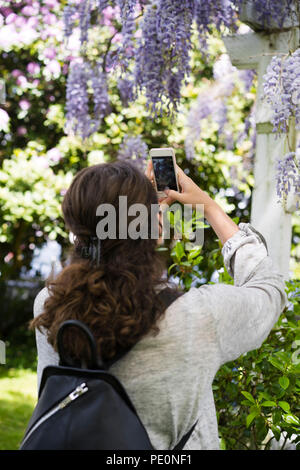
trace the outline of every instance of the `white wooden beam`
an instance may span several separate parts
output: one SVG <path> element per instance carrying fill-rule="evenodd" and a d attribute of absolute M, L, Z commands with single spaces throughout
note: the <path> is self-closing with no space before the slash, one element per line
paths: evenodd
<path fill-rule="evenodd" d="M 295 209 L 292 203 L 284 209 L 278 201 L 276 190 L 276 160 L 283 157 L 287 152 L 286 141 L 284 137 L 276 137 L 272 131 L 272 111 L 269 105 L 263 100 L 263 77 L 271 60 L 274 55 L 285 54 L 299 47 L 299 28 L 294 28 L 288 31 L 267 34 L 253 32 L 242 35 L 235 35 L 223 38 L 227 50 L 233 65 L 240 69 L 256 69 L 258 76 L 258 82 L 256 112 L 256 129 L 257 133 L 254 172 L 255 185 L 252 196 L 251 222 L 265 237 L 268 244 L 270 254 L 277 269 L 284 275 L 285 279 L 289 279 L 289 266 L 291 243 L 291 211 Z M 295 128 L 291 126 L 289 138 L 295 147 Z"/>

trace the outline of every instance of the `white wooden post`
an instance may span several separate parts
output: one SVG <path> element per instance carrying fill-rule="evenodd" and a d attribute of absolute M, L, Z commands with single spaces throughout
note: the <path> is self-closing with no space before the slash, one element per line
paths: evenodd
<path fill-rule="evenodd" d="M 270 108 L 262 99 L 263 77 L 273 56 L 279 53 L 286 53 L 299 47 L 299 28 L 293 28 L 288 31 L 267 34 L 263 32 L 251 32 L 246 34 L 223 37 L 225 45 L 233 65 L 240 69 L 256 69 L 258 76 L 258 83 L 256 113 L 256 128 L 257 134 L 254 173 L 255 185 L 252 196 L 251 221 L 252 225 L 266 237 L 270 255 L 276 267 L 283 275 L 287 281 L 289 277 L 289 267 L 291 244 L 291 214 L 295 209 L 293 203 L 284 209 L 278 201 L 276 190 L 276 161 L 278 157 L 282 158 L 288 151 L 285 145 L 285 137 L 276 137 L 272 131 L 271 117 L 272 113 Z M 295 128 L 291 128 L 289 139 L 296 146 Z"/>

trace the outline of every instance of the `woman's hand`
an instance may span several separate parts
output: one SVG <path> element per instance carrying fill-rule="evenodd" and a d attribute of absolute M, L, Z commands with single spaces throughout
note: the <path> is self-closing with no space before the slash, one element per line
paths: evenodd
<path fill-rule="evenodd" d="M 150 158 L 147 163 L 145 174 L 150 181 L 153 185 L 154 187 L 154 176 L 152 160 Z"/>
<path fill-rule="evenodd" d="M 182 169 L 176 164 L 177 179 L 181 191 L 180 192 L 173 190 L 167 189 L 163 191 L 168 195 L 161 202 L 169 205 L 176 201 L 177 201 L 183 204 L 191 204 L 195 208 L 196 204 L 200 204 L 207 205 L 213 201 L 208 194 L 199 187 L 197 185 L 190 177 L 186 175 Z"/>
<path fill-rule="evenodd" d="M 176 169 L 178 182 L 181 190 L 180 192 L 173 190 L 167 189 L 163 191 L 167 194 L 167 197 L 159 199 L 159 203 L 170 205 L 175 201 L 181 202 L 183 204 L 191 204 L 194 206 L 197 204 L 207 204 L 212 201 L 210 197 L 194 183 L 192 179 L 188 177 L 180 167 L 176 164 Z M 154 186 L 154 180 L 153 165 L 150 159 L 147 164 L 146 172 L 145 173 Z"/>
<path fill-rule="evenodd" d="M 204 215 L 208 222 L 212 227 L 222 243 L 223 244 L 240 229 L 235 223 L 211 197 L 207 193 L 197 186 L 195 182 L 191 178 L 186 175 L 180 167 L 176 165 L 178 183 L 181 190 L 180 192 L 172 190 L 164 190 L 168 197 L 159 200 L 159 204 L 164 204 L 171 205 L 175 200 L 183 204 L 191 204 L 195 208 L 196 204 L 202 204 L 204 207 Z M 152 161 L 149 160 L 146 171 L 146 175 L 154 184 L 154 176 L 153 172 Z"/>

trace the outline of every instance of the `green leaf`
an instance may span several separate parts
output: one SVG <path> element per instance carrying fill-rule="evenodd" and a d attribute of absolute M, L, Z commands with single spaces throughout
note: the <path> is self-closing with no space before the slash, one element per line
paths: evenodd
<path fill-rule="evenodd" d="M 279 383 L 281 387 L 285 390 L 288 388 L 290 382 L 288 378 L 285 376 L 283 376 L 279 378 Z"/>
<path fill-rule="evenodd" d="M 283 415 L 283 418 L 284 420 L 287 424 L 300 425 L 300 422 L 298 418 L 294 415 L 290 414 L 285 414 L 287 415 Z"/>
<path fill-rule="evenodd" d="M 287 413 L 291 412 L 290 411 L 290 407 L 289 403 L 288 403 L 284 401 L 279 401 L 278 404 L 283 410 L 284 411 Z"/>
<path fill-rule="evenodd" d="M 190 262 L 186 261 L 184 261 L 179 264 L 182 266 L 184 266 L 191 267 L 191 266 Z"/>
<path fill-rule="evenodd" d="M 257 431 L 257 440 L 261 442 L 264 440 L 268 432 L 269 428 L 266 424 L 265 419 L 261 416 L 259 416 L 256 421 L 255 423 Z"/>
<path fill-rule="evenodd" d="M 246 424 L 247 428 L 248 428 L 254 419 L 258 416 L 259 412 L 260 411 L 256 410 L 252 412 L 247 416 L 246 420 Z"/>
<path fill-rule="evenodd" d="M 251 403 L 256 404 L 254 397 L 249 393 L 250 392 L 245 391 L 240 392 L 246 397 L 244 398 L 247 398 Z"/>
<path fill-rule="evenodd" d="M 266 400 L 270 400 L 270 397 L 268 393 L 264 392 L 259 392 L 259 400 L 265 399 Z"/>
<path fill-rule="evenodd" d="M 177 224 L 182 221 L 182 211 L 179 209 L 175 211 L 174 216 L 174 223 Z"/>
<path fill-rule="evenodd" d="M 273 366 L 282 371 L 284 370 L 284 367 L 279 359 L 275 357 L 271 357 L 269 360 L 269 361 Z"/>
<path fill-rule="evenodd" d="M 281 435 L 280 428 L 281 427 L 277 426 L 272 425 L 271 428 L 272 431 L 276 440 L 279 441 Z"/>
<path fill-rule="evenodd" d="M 167 216 L 169 220 L 171 225 L 174 225 L 174 213 L 172 211 L 168 211 Z"/>
<path fill-rule="evenodd" d="M 203 258 L 201 255 L 197 257 L 198 258 L 193 259 L 193 265 L 198 265 L 201 261 Z"/>
<path fill-rule="evenodd" d="M 261 406 L 266 407 L 273 407 L 277 406 L 276 402 L 268 400 L 269 401 L 265 401 L 261 403 Z"/>
<path fill-rule="evenodd" d="M 239 403 L 241 403 L 241 405 L 248 406 L 251 404 L 248 400 L 243 400 Z"/>
<path fill-rule="evenodd" d="M 226 450 L 226 443 L 225 439 L 221 438 L 220 443 L 220 449 L 222 450 Z"/>
<path fill-rule="evenodd" d="M 272 412 L 272 421 L 274 425 L 277 425 L 281 420 L 281 412 L 282 414 L 281 410 L 277 409 L 276 410 Z"/>
<path fill-rule="evenodd" d="M 179 242 L 177 242 L 175 246 L 175 252 L 176 256 L 180 261 L 181 259 L 184 255 L 184 249 L 181 243 Z"/>
<path fill-rule="evenodd" d="M 193 249 L 189 251 L 188 256 L 188 260 L 190 260 L 197 257 L 197 255 L 198 257 L 201 251 L 201 249 L 197 248 L 195 249 Z"/>

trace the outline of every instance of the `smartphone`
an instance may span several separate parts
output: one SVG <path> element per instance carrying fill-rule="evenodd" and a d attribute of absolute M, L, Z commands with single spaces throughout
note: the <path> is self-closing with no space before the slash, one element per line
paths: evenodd
<path fill-rule="evenodd" d="M 152 161 L 153 167 L 154 179 L 157 192 L 159 198 L 167 197 L 163 190 L 168 189 L 179 191 L 176 168 L 175 151 L 171 148 L 154 148 L 150 150 L 150 157 Z"/>

